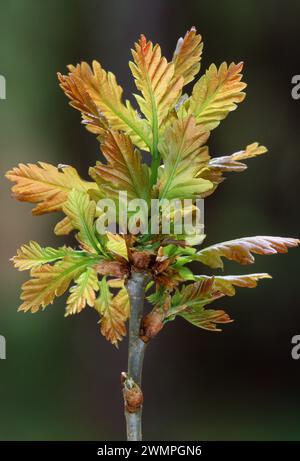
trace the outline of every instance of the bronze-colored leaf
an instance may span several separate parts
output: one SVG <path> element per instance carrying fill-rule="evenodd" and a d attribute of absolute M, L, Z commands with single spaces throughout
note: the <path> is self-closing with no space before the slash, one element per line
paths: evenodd
<path fill-rule="evenodd" d="M 254 256 L 250 253 L 265 255 L 280 253 L 286 253 L 288 249 L 299 245 L 300 240 L 293 238 L 288 238 L 268 236 L 258 236 L 254 237 L 248 237 L 224 242 L 210 246 L 201 250 L 195 255 L 190 256 L 192 259 L 196 259 L 213 268 L 224 268 L 222 257 L 244 264 L 250 264 L 254 262 Z"/>
<path fill-rule="evenodd" d="M 140 119 L 128 100 L 124 105 L 122 99 L 123 90 L 118 84 L 114 75 L 110 72 L 106 72 L 97 61 L 93 61 L 92 68 L 84 62 L 75 66 L 68 66 L 69 72 L 69 76 L 59 77 L 68 80 L 75 80 L 80 87 L 81 94 L 87 95 L 88 102 L 92 102 L 93 111 L 91 119 L 96 116 L 97 128 L 100 124 L 100 135 L 104 134 L 102 128 L 106 129 L 109 127 L 114 130 L 119 130 L 124 132 L 130 136 L 134 144 L 146 150 L 151 146 L 151 132 L 145 121 Z M 74 107 L 82 111 L 82 105 L 75 101 Z M 88 118 L 87 125 L 92 127 Z"/>
<path fill-rule="evenodd" d="M 118 346 L 118 342 L 121 341 L 126 334 L 126 328 L 125 323 L 129 315 L 130 308 L 128 294 L 125 288 L 121 289 L 115 296 L 111 293 L 105 279 L 100 282 L 100 294 L 95 303 L 96 310 L 100 313 L 101 317 L 100 322 L 101 332 L 113 345 Z"/>
<path fill-rule="evenodd" d="M 90 76 L 90 68 L 85 62 L 80 65 L 75 66 L 69 66 L 70 73 L 67 75 L 57 74 L 60 84 L 59 85 L 70 100 L 70 105 L 81 112 L 82 118 L 82 124 L 86 126 L 87 130 L 97 135 L 103 136 L 108 127 L 108 123 L 88 93 L 85 86 L 85 81 L 89 80 Z"/>
<path fill-rule="evenodd" d="M 90 169 L 90 174 L 92 177 L 110 197 L 116 196 L 117 198 L 120 191 L 126 191 L 128 200 L 136 198 L 142 198 L 148 202 L 150 195 L 149 170 L 147 165 L 142 163 L 140 153 L 134 147 L 129 137 L 121 133 L 109 131 L 105 136 L 101 148 L 103 154 L 108 162 L 106 166 L 99 162 L 95 167 Z"/>
<path fill-rule="evenodd" d="M 83 256 L 77 256 L 73 257 L 69 257 L 52 265 L 46 264 L 40 267 L 32 269 L 31 274 L 32 278 L 23 284 L 21 297 L 23 303 L 18 310 L 26 312 L 30 310 L 33 314 L 38 311 L 40 307 L 43 309 L 48 305 L 53 303 L 55 297 L 61 296 L 68 288 L 72 280 L 77 278 L 81 273 L 85 271 L 88 266 L 96 262 L 94 258 Z"/>
<path fill-rule="evenodd" d="M 96 271 L 93 268 L 89 267 L 75 280 L 75 285 L 70 288 L 70 294 L 67 300 L 67 304 L 65 316 L 68 316 L 72 314 L 80 313 L 87 305 L 93 308 L 95 301 L 96 297 L 95 293 L 99 288 L 98 280 Z"/>
<path fill-rule="evenodd" d="M 67 198 L 69 192 L 73 189 L 84 192 L 97 187 L 95 183 L 82 180 L 75 169 L 71 167 L 66 167 L 61 171 L 56 167 L 50 164 L 40 162 L 37 164 L 19 164 L 19 166 L 6 173 L 6 177 L 11 181 L 16 183 L 12 188 L 12 192 L 14 197 L 19 200 L 39 204 L 31 211 L 35 215 L 39 215 L 55 211 L 61 210 Z"/>
<path fill-rule="evenodd" d="M 180 76 L 184 77 L 184 86 L 194 80 L 195 76 L 200 70 L 200 61 L 203 48 L 203 44 L 202 40 L 201 35 L 197 34 L 195 27 L 193 27 L 188 31 L 187 31 L 184 37 L 179 39 L 173 56 L 174 69 L 174 73 L 173 80 Z"/>
<path fill-rule="evenodd" d="M 160 45 L 153 46 L 152 42 L 147 40 L 143 34 L 135 45 L 135 50 L 132 51 L 134 62 L 129 63 L 138 90 L 141 91 L 142 95 L 135 95 L 141 110 L 151 125 L 153 135 L 152 152 L 155 152 L 157 148 L 159 128 L 167 115 L 175 105 L 180 95 L 184 80 L 182 76 L 174 78 L 174 64 L 169 62 L 162 56 Z"/>

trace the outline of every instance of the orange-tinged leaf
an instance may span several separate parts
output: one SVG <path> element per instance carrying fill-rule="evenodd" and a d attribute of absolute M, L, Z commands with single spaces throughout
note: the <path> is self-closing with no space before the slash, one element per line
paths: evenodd
<path fill-rule="evenodd" d="M 100 294 L 95 303 L 95 309 L 100 313 L 101 317 L 100 322 L 101 332 L 113 345 L 118 346 L 118 341 L 121 341 L 126 334 L 126 328 L 125 323 L 129 315 L 129 300 L 126 288 L 121 289 L 115 296 L 109 291 L 109 287 L 104 277 L 100 283 Z"/>
<path fill-rule="evenodd" d="M 206 265 L 213 268 L 223 268 L 223 264 L 222 257 L 244 264 L 250 264 L 254 262 L 254 257 L 252 253 L 256 254 L 267 255 L 279 253 L 286 253 L 288 249 L 299 245 L 300 240 L 293 238 L 288 238 L 268 236 L 258 236 L 254 237 L 250 237 L 242 238 L 216 244 L 201 250 L 190 258 L 196 259 Z"/>
<path fill-rule="evenodd" d="M 228 66 L 224 61 L 218 70 L 213 63 L 206 72 L 194 86 L 191 98 L 188 101 L 188 113 L 194 115 L 198 123 L 205 125 L 210 131 L 219 125 L 220 121 L 226 117 L 230 111 L 236 110 L 237 103 L 244 101 L 245 94 L 242 90 L 246 87 L 245 83 L 241 82 L 242 75 L 241 74 L 243 63 L 236 64 L 232 63 Z"/>
<path fill-rule="evenodd" d="M 21 298 L 23 303 L 18 310 L 26 312 L 30 310 L 33 314 L 38 311 L 40 307 L 43 309 L 48 305 L 53 303 L 55 297 L 61 296 L 68 288 L 72 280 L 77 278 L 88 266 L 96 262 L 95 258 L 79 256 L 75 257 L 69 257 L 52 265 L 46 264 L 38 268 L 32 269 L 31 274 L 32 278 L 23 284 Z"/>
<path fill-rule="evenodd" d="M 212 277 L 204 276 L 200 276 L 199 279 L 205 281 L 213 279 L 213 289 L 218 292 L 225 296 L 235 296 L 235 287 L 250 288 L 255 288 L 259 280 L 269 278 L 267 279 L 273 278 L 269 274 L 265 273 L 258 273 L 256 274 L 237 275 L 231 276 L 216 276 Z"/>
<path fill-rule="evenodd" d="M 174 73 L 173 80 L 180 76 L 184 77 L 184 86 L 193 80 L 200 69 L 200 61 L 202 53 L 203 48 L 203 44 L 202 40 L 201 35 L 197 34 L 196 30 L 193 26 L 189 31 L 187 31 L 184 37 L 179 39 L 173 56 L 174 69 Z"/>
<path fill-rule="evenodd" d="M 73 189 L 69 194 L 67 200 L 63 206 L 63 210 L 69 219 L 74 229 L 79 231 L 77 238 L 83 249 L 93 253 L 99 253 L 102 249 L 101 245 L 96 236 L 94 223 L 96 216 L 96 203 L 92 200 L 90 198 L 88 193 Z"/>
<path fill-rule="evenodd" d="M 6 173 L 6 177 L 11 181 L 16 183 L 12 188 L 13 196 L 19 200 L 39 204 L 31 211 L 35 216 L 54 211 L 61 210 L 63 205 L 67 198 L 69 192 L 73 189 L 81 191 L 86 191 L 98 187 L 95 183 L 82 180 L 75 169 L 69 166 L 62 169 L 61 171 L 56 167 L 50 164 L 40 162 L 37 164 L 19 164 L 19 166 Z"/>
<path fill-rule="evenodd" d="M 74 229 L 71 220 L 68 218 L 70 217 L 66 217 L 57 223 L 54 229 L 54 233 L 59 236 L 65 235 L 69 235 L 72 230 Z"/>
<path fill-rule="evenodd" d="M 225 324 L 230 323 L 233 321 L 227 313 L 223 310 L 207 309 L 202 310 L 184 311 L 180 313 L 181 318 L 182 317 L 190 323 L 198 327 L 209 331 L 220 332 L 223 330 L 216 325 L 221 324 Z"/>
<path fill-rule="evenodd" d="M 129 135 L 134 143 L 141 148 L 148 150 L 151 145 L 151 132 L 145 120 L 141 120 L 136 112 L 128 100 L 123 105 L 122 98 L 123 89 L 118 84 L 114 75 L 110 72 L 106 72 L 97 61 L 93 61 L 92 68 L 84 62 L 75 66 L 68 66 L 70 72 L 68 77 L 72 78 L 75 74 L 79 78 L 81 83 L 97 110 L 98 115 L 105 120 L 106 128 L 109 127 L 113 129 L 122 131 Z"/>
<path fill-rule="evenodd" d="M 70 294 L 67 300 L 67 304 L 65 316 L 73 314 L 80 313 L 87 305 L 93 308 L 96 298 L 95 291 L 98 291 L 99 287 L 97 273 L 93 268 L 89 267 L 86 271 L 81 274 L 75 281 L 75 285 L 70 288 Z"/>
<path fill-rule="evenodd" d="M 199 276 L 198 281 L 185 287 L 180 291 L 177 290 L 174 296 L 168 300 L 168 305 L 164 304 L 165 311 L 164 316 L 165 320 L 173 319 L 176 315 L 180 315 L 195 326 L 213 331 L 221 331 L 217 326 L 218 323 L 228 323 L 232 321 L 227 313 L 222 310 L 205 309 L 205 306 L 224 296 L 233 296 L 235 293 L 235 286 L 241 287 L 252 288 L 256 287 L 257 283 L 260 279 L 271 278 L 269 274 L 263 273 L 258 274 L 253 274 L 219 277 Z"/>
<path fill-rule="evenodd" d="M 140 153 L 133 145 L 129 137 L 121 133 L 109 131 L 106 135 L 100 149 L 108 162 L 106 166 L 99 162 L 96 166 L 90 169 L 90 174 L 100 186 L 102 190 L 106 191 L 111 198 L 114 195 L 118 197 L 120 191 L 127 191 L 127 199 L 142 198 L 148 202 L 150 195 L 149 169 L 147 165 L 142 164 Z"/>
<path fill-rule="evenodd" d="M 201 148 L 209 136 L 209 132 L 201 125 L 196 126 L 195 118 L 191 116 L 183 120 L 177 120 L 171 127 L 167 129 L 162 140 L 159 145 L 159 149 L 161 153 L 164 164 L 160 171 L 158 185 L 160 199 L 166 198 L 170 200 L 177 199 L 200 197 L 202 193 L 212 188 L 213 184 L 208 180 L 201 178 L 197 178 L 198 171 L 207 160 L 206 150 Z"/>
<path fill-rule="evenodd" d="M 153 146 L 152 150 L 155 150 L 158 142 L 158 132 L 161 125 L 168 113 L 172 110 L 180 96 L 184 80 L 182 76 L 174 78 L 174 64 L 168 62 L 161 54 L 161 50 L 159 45 L 153 46 L 152 41 L 147 41 L 144 35 L 141 35 L 140 39 L 135 45 L 135 50 L 132 51 L 134 62 L 129 63 L 136 85 L 143 96 L 135 95 L 141 110 L 151 125 L 153 134 Z"/>
<path fill-rule="evenodd" d="M 57 73 L 60 84 L 60 86 L 70 100 L 70 105 L 81 112 L 82 118 L 82 124 L 86 126 L 87 130 L 102 137 L 108 127 L 107 121 L 101 113 L 86 89 L 85 85 L 85 81 L 88 81 L 90 77 L 90 67 L 85 63 L 80 64 L 75 67 L 69 65 L 70 75 L 62 75 L 61 73 Z"/>

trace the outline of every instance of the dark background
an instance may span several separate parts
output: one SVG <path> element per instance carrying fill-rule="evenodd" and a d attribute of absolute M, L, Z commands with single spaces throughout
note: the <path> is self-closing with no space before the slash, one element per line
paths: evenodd
<path fill-rule="evenodd" d="M 58 216 L 30 217 L 31 206 L 11 201 L 8 181 L 3 179 L 4 172 L 20 162 L 72 163 L 86 178 L 89 165 L 94 164 L 99 154 L 97 140 L 80 125 L 80 114 L 69 108 L 56 80 L 56 70 L 64 71 L 66 64 L 95 58 L 115 73 L 127 96 L 134 89 L 127 64 L 130 57 L 130 48 L 141 33 L 161 45 L 166 56 L 170 58 L 178 38 L 194 24 L 201 33 L 205 43 L 202 71 L 212 62 L 245 60 L 245 79 L 248 84 L 246 101 L 214 131 L 210 140 L 211 154 L 221 155 L 237 151 L 256 140 L 270 148 L 266 156 L 249 161 L 249 169 L 244 173 L 231 176 L 206 203 L 205 221 L 208 244 L 243 236 L 264 235 L 299 236 L 299 126 L 300 102 L 291 98 L 291 76 L 300 73 L 300 5 L 299 1 L 248 0 L 198 1 L 153 0 L 145 1 L 75 1 L 1 0 L 0 35 L 0 72 L 7 80 L 7 101 L 0 101 L 1 221 L 1 287 L 0 332 L 7 340 L 7 360 L 0 361 L 0 439 L 17 440 L 111 440 L 125 437 L 119 373 L 126 368 L 126 339 L 117 352 L 99 333 L 96 314 L 90 309 L 69 319 L 63 317 L 64 299 L 36 315 L 17 313 L 20 284 L 28 275 L 15 272 L 8 260 L 20 245 L 32 239 L 44 244 L 62 245 L 62 239 L 54 236 L 52 230 Z M 256 258 L 256 266 L 246 267 L 226 263 L 226 273 L 270 272 L 275 279 L 262 281 L 256 290 L 239 290 L 237 297 L 221 300 L 216 307 L 227 309 L 236 321 L 219 334 L 203 331 L 179 319 L 167 326 L 147 351 L 144 375 L 144 439 L 163 440 L 231 440 L 300 439 L 300 362 L 291 359 L 291 336 L 300 333 L 299 290 L 299 251 L 292 249 L 288 255 Z"/>

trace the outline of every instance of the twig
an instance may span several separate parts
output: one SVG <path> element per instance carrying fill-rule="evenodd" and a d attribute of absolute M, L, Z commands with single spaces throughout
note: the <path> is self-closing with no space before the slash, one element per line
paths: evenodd
<path fill-rule="evenodd" d="M 142 409 L 143 395 L 141 389 L 142 372 L 144 355 L 146 346 L 145 342 L 140 339 L 140 331 L 143 312 L 145 292 L 145 288 L 147 277 L 145 273 L 139 272 L 133 272 L 127 283 L 127 288 L 130 300 L 131 308 L 131 313 L 129 323 L 128 369 L 127 374 L 123 373 L 122 375 L 126 422 L 127 428 L 127 441 L 138 441 L 142 440 Z"/>

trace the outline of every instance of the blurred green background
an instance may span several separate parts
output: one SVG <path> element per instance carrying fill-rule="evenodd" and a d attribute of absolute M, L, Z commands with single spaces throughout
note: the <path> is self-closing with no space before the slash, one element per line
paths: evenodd
<path fill-rule="evenodd" d="M 128 0 L 74 1 L 1 0 L 0 34 L 0 72 L 7 80 L 7 100 L 0 102 L 0 130 L 1 174 L 20 162 L 44 162 L 73 164 L 85 178 L 89 167 L 99 156 L 97 140 L 80 125 L 80 115 L 70 108 L 56 81 L 56 72 L 65 70 L 66 64 L 95 58 L 117 75 L 127 97 L 134 88 L 129 72 L 130 48 L 141 32 L 161 45 L 166 56 L 171 57 L 178 37 L 194 24 L 201 33 L 205 44 L 202 71 L 212 62 L 245 60 L 245 79 L 249 84 L 246 101 L 214 131 L 210 141 L 211 152 L 215 155 L 231 153 L 256 140 L 269 147 L 269 153 L 263 158 L 250 160 L 248 170 L 242 174 L 231 175 L 212 197 L 206 200 L 206 244 L 249 235 L 299 236 L 299 139 L 300 103 L 290 96 L 292 75 L 300 74 L 300 54 L 299 1 L 246 0 L 200 1 L 154 0 L 148 1 Z M 299 251 L 293 250 L 287 255 L 256 258 L 256 265 L 248 268 L 227 263 L 226 271 L 233 274 L 268 271 L 275 279 L 263 281 L 256 290 L 239 290 L 238 296 L 221 300 L 217 307 L 227 309 L 236 321 L 219 334 L 202 331 L 180 320 L 170 323 L 148 349 L 145 363 L 144 382 L 144 437 L 153 440 L 300 440 L 300 362 L 291 359 L 291 337 L 300 332 L 299 287 Z M 96 314 L 89 308 L 79 316 L 63 319 L 64 300 L 60 300 L 37 315 L 17 313 L 20 285 L 28 275 L 16 272 L 9 262 L 17 247 L 31 239 L 47 244 L 59 245 L 63 242 L 51 232 L 57 216 L 31 217 L 31 205 L 17 203 L 10 198 L 8 181 L 1 179 L 1 288 L 0 333 L 7 338 L 7 360 L 0 360 L 0 440 L 111 440 L 124 438 L 124 425 L 119 373 L 126 368 L 126 339 L 117 352 L 99 333 Z"/>

